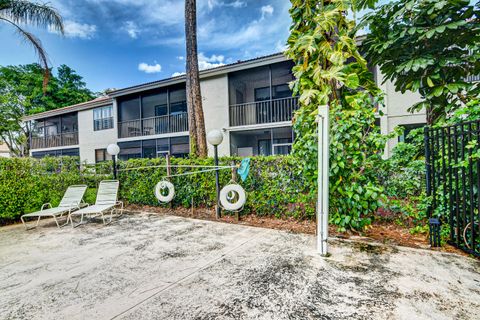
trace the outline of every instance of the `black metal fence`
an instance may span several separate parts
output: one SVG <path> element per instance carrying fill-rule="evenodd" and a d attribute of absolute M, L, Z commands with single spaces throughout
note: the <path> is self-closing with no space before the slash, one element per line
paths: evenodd
<path fill-rule="evenodd" d="M 437 218 L 441 224 L 449 226 L 449 243 L 469 253 L 480 256 L 480 132 L 480 120 L 475 120 L 442 127 L 425 127 L 425 144 L 427 196 L 431 198 L 431 204 L 428 212 L 429 218 Z"/>

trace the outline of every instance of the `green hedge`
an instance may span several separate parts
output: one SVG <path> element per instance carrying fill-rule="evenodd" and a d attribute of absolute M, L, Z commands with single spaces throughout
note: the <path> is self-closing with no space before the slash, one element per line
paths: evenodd
<path fill-rule="evenodd" d="M 242 213 L 253 213 L 259 215 L 291 216 L 302 219 L 314 216 L 314 199 L 308 199 L 305 180 L 298 172 L 294 172 L 295 160 L 294 156 L 275 157 L 256 157 L 252 158 L 249 176 L 245 182 L 237 179 L 247 192 L 247 203 Z M 195 206 L 213 207 L 215 203 L 215 173 L 212 171 L 198 174 L 173 177 L 171 181 L 175 187 L 175 197 L 173 201 L 174 206 L 190 207 L 193 200 Z M 166 168 L 149 169 L 120 171 L 119 177 L 121 182 L 121 198 L 131 203 L 150 205 L 159 205 L 153 191 L 155 186 L 166 174 Z M 125 169 L 138 167 L 161 165 L 165 164 L 165 159 L 134 159 L 120 163 L 120 168 Z M 171 165 L 213 165 L 213 159 L 191 159 L 171 158 Z M 233 177 L 230 169 L 220 170 L 220 183 L 221 187 L 227 184 Z M 226 157 L 220 159 L 220 165 L 240 164 L 240 158 Z M 192 169 L 186 168 L 172 168 L 172 174 L 202 170 L 197 168 Z"/>
<path fill-rule="evenodd" d="M 61 158 L 45 158 L 41 160 L 29 158 L 0 158 L 0 222 L 4 223 L 12 220 L 16 220 L 23 214 L 39 210 L 43 203 L 50 202 L 54 207 L 58 204 L 66 189 L 69 185 L 78 184 L 87 184 L 91 187 L 95 188 L 96 184 L 95 179 L 83 174 L 79 169 L 77 157 L 63 157 Z M 90 201 L 95 199 L 95 189 L 88 192 L 85 198 Z"/>
<path fill-rule="evenodd" d="M 0 222 L 16 221 L 22 214 L 39 210 L 42 204 L 48 202 L 57 205 L 67 187 L 73 184 L 87 184 L 89 188 L 85 200 L 92 204 L 95 200 L 96 187 L 101 179 L 111 179 L 109 163 L 105 163 L 95 167 L 78 165 L 78 158 L 72 157 L 47 158 L 39 159 L 27 158 L 0 159 Z M 293 156 L 283 157 L 258 157 L 252 158 L 249 176 L 245 182 L 238 180 L 247 192 L 247 202 L 242 214 L 251 213 L 262 215 L 288 216 L 301 219 L 313 217 L 315 199 L 309 198 L 304 178 L 294 169 L 297 165 Z M 161 206 L 154 196 L 154 187 L 166 174 L 166 168 L 149 168 L 137 170 L 123 170 L 119 172 L 120 186 L 120 198 L 128 203 Z M 172 205 L 190 207 L 193 200 L 195 206 L 213 207 L 215 203 L 215 176 L 213 171 L 204 173 L 171 178 L 177 192 Z M 165 164 L 165 159 L 133 159 L 119 162 L 120 169 L 159 165 Z M 213 165 L 213 159 L 190 159 L 172 158 L 171 163 L 175 165 Z M 221 170 L 220 181 L 222 187 L 232 179 L 231 169 Z M 240 158 L 220 158 L 220 165 L 239 164 Z M 175 168 L 172 173 L 180 173 L 199 169 Z"/>

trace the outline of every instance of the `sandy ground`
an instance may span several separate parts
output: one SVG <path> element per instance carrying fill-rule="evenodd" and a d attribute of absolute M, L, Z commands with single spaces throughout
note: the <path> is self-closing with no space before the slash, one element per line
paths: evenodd
<path fill-rule="evenodd" d="M 316 255 L 313 235 L 295 234 L 281 231 L 152 214 L 123 215 L 108 227 L 94 222 L 72 230 L 69 226 L 58 230 L 49 222 L 38 229 L 26 232 L 19 226 L 0 227 L 0 319 L 360 319 L 480 319 L 480 264 L 476 260 L 451 254 L 408 248 L 335 240 L 331 241 L 331 257 L 323 258 Z"/>

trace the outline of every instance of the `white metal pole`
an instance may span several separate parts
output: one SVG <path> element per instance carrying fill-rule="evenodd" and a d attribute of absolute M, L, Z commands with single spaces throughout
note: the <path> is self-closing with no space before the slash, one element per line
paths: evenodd
<path fill-rule="evenodd" d="M 318 186 L 317 203 L 317 251 L 324 256 L 328 254 L 327 240 L 328 238 L 328 222 L 329 200 L 329 109 L 327 104 L 323 106 L 319 106 L 317 119 L 318 125 L 318 173 L 317 182 Z"/>

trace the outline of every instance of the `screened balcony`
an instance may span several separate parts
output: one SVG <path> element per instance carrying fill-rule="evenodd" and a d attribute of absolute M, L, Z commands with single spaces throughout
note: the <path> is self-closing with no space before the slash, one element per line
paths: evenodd
<path fill-rule="evenodd" d="M 298 107 L 298 97 L 287 97 L 289 98 L 284 98 L 255 102 L 230 105 L 229 111 L 230 121 L 230 126 L 243 126 L 248 125 L 269 123 L 291 121 L 294 112 Z"/>
<path fill-rule="evenodd" d="M 125 138 L 154 135 L 188 131 L 188 120 L 185 87 L 172 87 L 170 88 L 162 89 L 156 91 L 128 97 L 119 101 L 119 124 L 118 122 L 119 138 Z"/>
<path fill-rule="evenodd" d="M 78 145 L 78 122 L 77 113 L 75 113 L 38 120 L 33 123 L 33 128 L 30 140 L 30 145 L 31 149 L 36 149 L 49 148 Z"/>
<path fill-rule="evenodd" d="M 229 118 L 230 126 L 240 126 L 270 123 L 291 121 L 294 112 L 298 107 L 298 98 L 293 96 L 288 83 L 294 80 L 291 70 L 293 66 L 292 61 L 287 61 L 270 65 L 242 71 L 234 72 L 229 75 L 229 98 L 230 102 L 229 111 Z"/>

